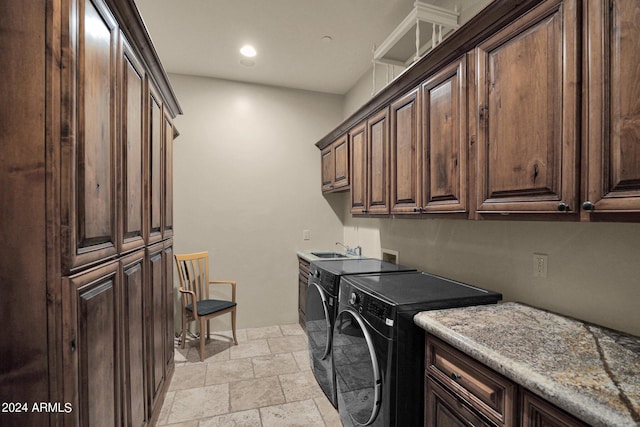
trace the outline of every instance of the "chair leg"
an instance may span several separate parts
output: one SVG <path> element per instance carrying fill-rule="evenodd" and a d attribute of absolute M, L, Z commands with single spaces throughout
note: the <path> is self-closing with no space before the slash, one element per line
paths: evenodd
<path fill-rule="evenodd" d="M 186 334 L 186 326 L 187 324 L 186 317 L 183 313 L 182 320 L 182 327 L 181 348 L 183 349 L 185 348 Z"/>
<path fill-rule="evenodd" d="M 207 334 L 206 338 L 209 339 L 210 339 L 210 322 L 211 318 L 207 319 Z"/>
<path fill-rule="evenodd" d="M 231 312 L 232 322 L 232 329 L 233 337 L 235 345 L 237 345 L 238 344 L 236 334 L 236 307 L 234 307 Z"/>
<path fill-rule="evenodd" d="M 200 361 L 202 362 L 204 361 L 205 343 L 206 338 L 204 334 L 205 323 L 205 319 L 202 317 L 200 317 Z"/>

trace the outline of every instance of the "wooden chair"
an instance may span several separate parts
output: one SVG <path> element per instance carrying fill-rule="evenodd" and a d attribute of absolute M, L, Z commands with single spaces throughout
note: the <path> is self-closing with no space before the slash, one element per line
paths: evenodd
<path fill-rule="evenodd" d="M 189 254 L 175 254 L 175 260 L 177 265 L 180 284 L 179 290 L 181 294 L 182 308 L 182 331 L 181 335 L 182 349 L 185 346 L 187 323 L 191 321 L 199 321 L 200 335 L 200 360 L 204 362 L 204 352 L 205 340 L 209 338 L 210 330 L 209 319 L 231 312 L 232 330 L 234 342 L 237 346 L 236 329 L 236 281 L 209 280 L 209 260 L 208 251 Z M 224 300 L 210 299 L 209 290 L 211 284 L 227 284 L 231 286 L 231 301 Z M 204 333 L 205 327 L 206 320 L 206 336 Z"/>

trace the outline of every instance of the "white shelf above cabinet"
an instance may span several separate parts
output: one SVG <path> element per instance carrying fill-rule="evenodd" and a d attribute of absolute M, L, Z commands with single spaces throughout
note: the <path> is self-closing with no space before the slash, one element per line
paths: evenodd
<path fill-rule="evenodd" d="M 373 54 L 373 84 L 375 92 L 375 72 L 376 64 L 385 64 L 389 66 L 398 66 L 406 68 L 419 59 L 432 49 L 451 33 L 459 27 L 459 14 L 460 13 L 419 1 L 415 1 L 413 10 L 409 14 L 378 47 L 374 47 Z"/>

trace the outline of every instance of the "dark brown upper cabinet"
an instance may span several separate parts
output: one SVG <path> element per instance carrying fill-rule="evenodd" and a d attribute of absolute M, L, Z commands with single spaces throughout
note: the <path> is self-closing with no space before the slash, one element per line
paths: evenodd
<path fill-rule="evenodd" d="M 540 213 L 575 212 L 577 200 L 578 168 L 577 156 L 578 152 L 579 79 L 578 70 L 578 17 L 576 1 L 549 0 L 541 4 L 476 47 L 477 69 L 477 104 L 474 111 L 478 116 L 477 211 L 482 214 L 491 213 L 529 212 Z"/>
<path fill-rule="evenodd" d="M 467 137 L 467 109 L 466 58 L 464 57 L 441 69 L 421 86 L 421 94 L 423 102 L 422 117 L 422 199 L 421 211 L 428 213 L 467 212 L 467 160 L 468 156 Z"/>
<path fill-rule="evenodd" d="M 117 251 L 117 206 L 116 183 L 117 171 L 116 148 L 116 71 L 118 44 L 118 28 L 115 19 L 102 1 L 77 1 L 78 20 L 70 24 L 74 37 L 70 39 L 70 48 L 74 53 L 63 58 L 68 64 L 62 70 L 62 98 L 70 101 L 62 104 L 62 129 L 61 162 L 62 166 L 61 211 L 63 254 L 63 271 L 68 272 L 113 256 Z"/>
<path fill-rule="evenodd" d="M 322 192 L 328 192 L 348 189 L 349 183 L 349 150 L 348 135 L 345 134 L 321 151 L 322 163 Z"/>
<path fill-rule="evenodd" d="M 609 2 L 594 1 L 584 2 L 585 30 L 584 56 L 585 108 L 584 123 L 585 145 L 583 151 L 584 172 L 583 199 L 582 208 L 588 219 L 598 219 L 610 213 L 631 213 L 640 221 L 640 98 L 640 67 L 640 50 L 638 46 L 640 31 L 637 18 L 640 14 L 640 3 L 635 0 L 613 0 Z"/>

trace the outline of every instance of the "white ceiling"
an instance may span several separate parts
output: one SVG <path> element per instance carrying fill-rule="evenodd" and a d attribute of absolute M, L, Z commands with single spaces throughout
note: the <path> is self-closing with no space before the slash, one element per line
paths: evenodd
<path fill-rule="evenodd" d="M 381 43 L 412 9 L 414 0 L 135 0 L 163 64 L 167 72 L 210 77 L 339 94 L 345 94 L 371 66 L 373 46 Z M 254 44 L 258 52 L 253 67 L 241 65 L 239 48 L 246 43 Z M 333 39 L 330 43 L 323 42 L 322 37 L 328 35 Z"/>

